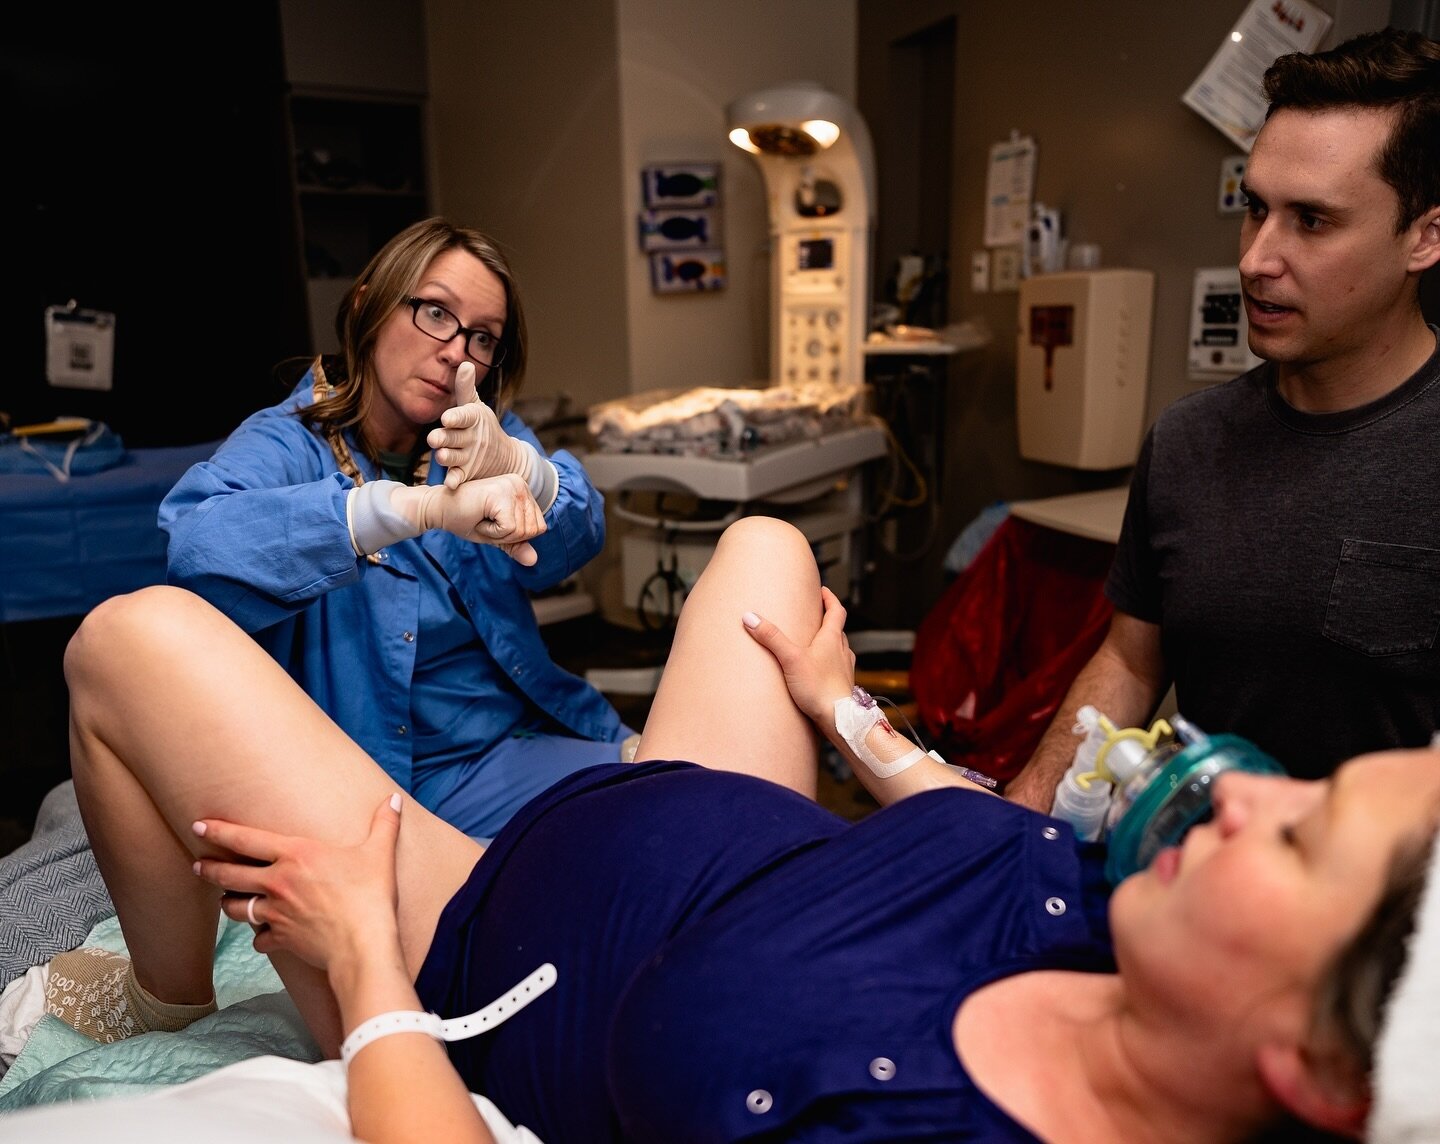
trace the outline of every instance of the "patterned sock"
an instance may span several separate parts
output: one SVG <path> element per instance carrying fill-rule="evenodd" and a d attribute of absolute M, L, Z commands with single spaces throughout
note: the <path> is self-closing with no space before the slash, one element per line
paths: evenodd
<path fill-rule="evenodd" d="M 217 1009 L 215 1000 L 199 1005 L 170 1004 L 160 1001 L 137 984 L 130 959 L 103 949 L 83 948 L 56 956 L 50 963 L 46 989 L 46 1010 L 99 1043 L 109 1043 L 150 1031 L 177 1031 Z"/>

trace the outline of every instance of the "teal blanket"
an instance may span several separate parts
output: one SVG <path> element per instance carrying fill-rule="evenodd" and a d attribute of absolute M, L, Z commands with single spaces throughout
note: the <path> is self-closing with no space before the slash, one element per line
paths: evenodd
<path fill-rule="evenodd" d="M 221 918 L 217 934 L 215 985 L 219 1010 L 178 1033 L 152 1033 L 101 1046 L 53 1017 L 44 1016 L 0 1083 L 0 1112 L 51 1102 L 137 1094 L 183 1082 L 250 1057 L 271 1054 L 311 1062 L 322 1058 L 268 959 L 252 949 L 253 931 L 246 925 Z M 95 927 L 83 944 L 126 952 L 116 919 L 112 916 Z"/>

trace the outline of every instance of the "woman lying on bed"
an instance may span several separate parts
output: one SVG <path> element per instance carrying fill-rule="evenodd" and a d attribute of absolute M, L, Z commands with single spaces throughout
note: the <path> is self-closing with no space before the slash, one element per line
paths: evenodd
<path fill-rule="evenodd" d="M 360 1027 L 348 1074 L 353 1132 L 367 1141 L 488 1139 L 466 1089 L 481 1092 L 547 1141 L 784 1139 L 1141 1141 L 1240 1140 L 1288 1113 L 1333 1129 L 1357 1132 L 1367 1111 L 1369 1054 L 1382 1006 L 1402 942 L 1373 922 L 1424 879 L 1440 795 L 1440 759 L 1427 751 L 1365 756 L 1322 784 L 1232 775 L 1221 779 L 1215 820 L 1109 895 L 1095 848 L 1076 845 L 1067 826 L 984 792 L 928 760 L 885 779 L 873 774 L 834 728 L 854 672 L 838 600 L 821 589 L 807 542 L 785 523 L 747 518 L 730 528 L 688 600 L 635 765 L 602 765 L 567 778 L 527 805 L 486 851 L 406 798 L 249 638 L 194 595 L 159 587 L 105 603 L 87 619 L 68 651 L 76 789 L 134 961 L 110 978 L 111 1025 L 137 1031 L 207 1012 L 216 911 L 257 924 L 256 948 L 270 954 L 319 1043 L 332 1055 Z M 845 754 L 885 808 L 851 825 L 813 803 L 816 725 Z M 446 1045 L 415 1026 L 422 1010 L 457 1019 L 498 998 L 517 1012 L 491 1031 Z M 881 768 L 911 749 L 881 723 L 864 740 Z M 540 965 L 554 966 L 555 985 L 529 979 Z"/>

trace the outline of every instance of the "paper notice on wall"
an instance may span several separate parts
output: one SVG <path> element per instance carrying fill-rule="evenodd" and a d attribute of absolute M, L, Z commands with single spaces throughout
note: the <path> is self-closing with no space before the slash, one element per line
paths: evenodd
<path fill-rule="evenodd" d="M 1310 52 L 1319 44 L 1333 21 L 1329 15 L 1306 0 L 1253 0 L 1198 78 L 1185 93 L 1181 100 L 1248 153 L 1264 120 L 1266 105 L 1262 84 L 1264 72 L 1277 57 L 1293 52 Z"/>
<path fill-rule="evenodd" d="M 52 386 L 110 391 L 113 385 L 113 368 L 116 315 L 111 312 L 78 308 L 73 300 L 66 306 L 49 306 L 45 311 L 47 381 Z"/>
<path fill-rule="evenodd" d="M 990 149 L 986 191 L 985 246 L 990 247 L 1019 245 L 1024 242 L 1029 224 L 1035 177 L 1036 144 L 1033 138 L 1013 136 L 1009 141 L 993 145 Z"/>

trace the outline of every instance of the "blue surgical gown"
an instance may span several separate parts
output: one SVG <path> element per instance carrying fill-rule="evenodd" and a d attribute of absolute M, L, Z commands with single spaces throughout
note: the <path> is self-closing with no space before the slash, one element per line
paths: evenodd
<path fill-rule="evenodd" d="M 526 733 L 539 729 L 570 739 L 614 743 L 627 731 L 613 707 L 590 684 L 554 664 L 541 638 L 528 593 L 556 585 L 600 551 L 604 538 L 603 499 L 574 457 L 562 449 L 550 457 L 559 474 L 559 495 L 545 516 L 547 531 L 533 542 L 540 559 L 527 569 L 493 546 L 471 543 L 437 530 L 387 547 L 374 565 L 353 553 L 344 504 L 353 482 L 339 472 L 329 445 L 294 414 L 313 400 L 313 376 L 308 372 L 285 401 L 246 419 L 208 461 L 192 466 L 161 504 L 158 523 L 168 536 L 168 580 L 207 599 L 266 648 L 330 717 L 404 789 L 413 790 L 417 758 L 411 706 L 423 612 L 435 612 L 434 592 L 455 593 L 492 668 L 489 682 L 481 671 L 476 685 L 521 695 L 531 707 Z M 456 722 L 476 737 L 477 754 L 515 729 L 514 702 L 495 703 L 497 725 L 476 727 L 474 696 L 429 692 L 427 722 L 436 723 L 435 703 L 456 703 Z M 537 438 L 512 411 L 500 422 L 507 433 L 542 450 Z M 351 443 L 355 461 L 368 479 L 377 479 L 374 467 Z M 428 475 L 431 484 L 442 482 L 445 470 L 436 464 Z"/>

